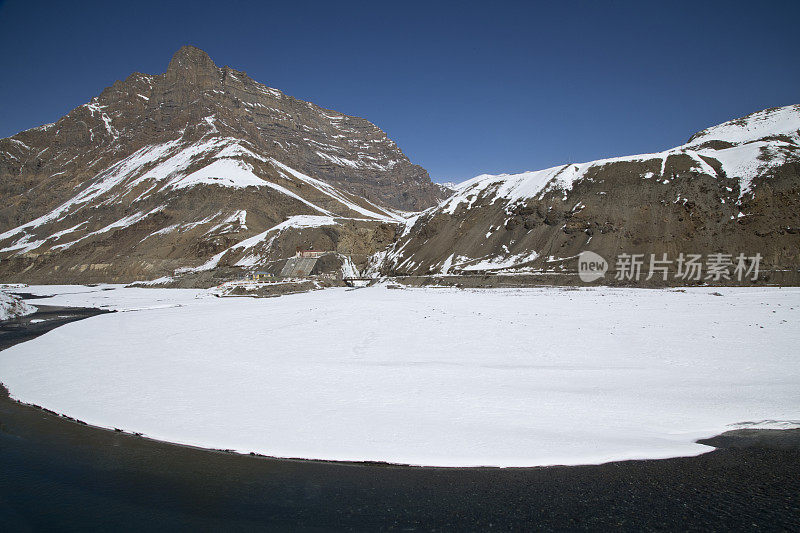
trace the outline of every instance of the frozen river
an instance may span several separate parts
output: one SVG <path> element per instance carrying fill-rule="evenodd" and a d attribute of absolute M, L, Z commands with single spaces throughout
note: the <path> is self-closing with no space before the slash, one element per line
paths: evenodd
<path fill-rule="evenodd" d="M 800 289 L 758 288 L 704 288 L 685 291 L 599 288 L 568 290 L 558 288 L 466 290 L 437 288 L 394 290 L 381 286 L 357 290 L 333 289 L 270 299 L 218 298 L 200 290 L 43 286 L 24 289 L 35 294 L 57 294 L 34 304 L 104 307 L 121 311 L 69 324 L 0 353 L 0 378 L 14 397 L 100 426 L 124 429 L 167 441 L 283 457 L 390 462 L 437 466 L 588 464 L 624 459 L 695 455 L 711 449 L 693 442 L 745 424 L 763 427 L 800 427 L 800 357 Z"/>

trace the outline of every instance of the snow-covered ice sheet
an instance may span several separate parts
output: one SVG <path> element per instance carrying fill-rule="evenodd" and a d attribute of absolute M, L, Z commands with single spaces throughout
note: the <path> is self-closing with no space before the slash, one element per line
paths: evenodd
<path fill-rule="evenodd" d="M 461 291 L 447 288 L 392 290 L 381 286 L 356 290 L 334 289 L 269 299 L 214 298 L 201 291 L 170 289 L 128 289 L 105 287 L 31 287 L 30 292 L 62 295 L 38 302 L 146 310 L 102 315 L 60 327 L 38 338 L 0 352 L 0 378 L 16 397 L 100 426 L 121 428 L 166 441 L 279 456 L 343 460 L 368 460 L 443 466 L 489 465 L 518 466 L 597 463 L 614 460 L 695 455 L 711 449 L 693 441 L 763 420 L 779 424 L 800 419 L 800 290 L 771 288 L 710 288 L 685 291 L 600 288 L 569 290 L 551 288 Z"/>
<path fill-rule="evenodd" d="M 99 284 L 94 286 L 74 285 L 33 285 L 25 287 L 22 291 L 38 296 L 50 296 L 46 298 L 36 298 L 35 303 L 45 305 L 81 307 L 92 307 L 115 311 L 143 310 L 152 308 L 177 307 L 193 303 L 198 299 L 214 297 L 208 291 L 199 289 L 145 288 L 130 288 L 120 284 Z"/>

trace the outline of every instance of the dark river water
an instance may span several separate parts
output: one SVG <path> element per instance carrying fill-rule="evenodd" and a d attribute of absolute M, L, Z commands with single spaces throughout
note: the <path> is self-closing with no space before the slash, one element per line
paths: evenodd
<path fill-rule="evenodd" d="M 718 449 L 702 456 L 652 461 L 630 461 L 578 467 L 452 469 L 286 460 L 246 456 L 179 446 L 88 426 L 12 400 L 0 388 L 0 531 L 147 531 L 170 530 L 370 531 L 391 529 L 428 531 L 665 529 L 670 530 L 800 530 L 800 431 L 740 433 L 711 441 Z M 65 309 L 45 311 L 39 324 L 22 323 L 0 326 L 0 349 L 24 340 L 67 321 Z M 71 310 L 73 320 L 92 315 L 94 310 Z"/>

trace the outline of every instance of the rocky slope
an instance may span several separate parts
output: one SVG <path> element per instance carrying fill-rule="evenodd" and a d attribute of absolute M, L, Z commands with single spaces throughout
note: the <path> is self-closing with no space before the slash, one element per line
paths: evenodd
<path fill-rule="evenodd" d="M 761 271 L 796 271 L 800 265 L 800 105 L 761 111 L 702 131 L 692 136 L 686 144 L 663 152 L 566 165 L 517 175 L 482 175 L 461 184 L 450 198 L 410 220 L 390 249 L 376 256 L 372 269 L 387 274 L 466 274 L 543 272 L 577 269 L 577 253 L 587 250 L 601 254 L 613 266 L 619 253 L 654 255 L 674 260 L 681 254 L 762 254 Z"/>
<path fill-rule="evenodd" d="M 28 281 L 126 281 L 164 276 L 181 269 L 257 265 L 259 260 L 275 259 L 298 246 L 311 246 L 365 257 L 386 244 L 387 225 L 402 220 L 401 210 L 414 210 L 434 205 L 443 194 L 422 168 L 412 164 L 386 135 L 371 123 L 300 101 L 250 79 L 244 72 L 217 67 L 205 52 L 189 46 L 179 49 L 163 75 L 132 74 L 56 122 L 0 140 L 0 268 L 2 279 Z"/>

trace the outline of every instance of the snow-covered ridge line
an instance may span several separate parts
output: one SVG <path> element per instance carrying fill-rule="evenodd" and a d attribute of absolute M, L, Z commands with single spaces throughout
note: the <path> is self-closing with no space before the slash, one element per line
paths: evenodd
<path fill-rule="evenodd" d="M 516 174 L 480 175 L 462 182 L 451 196 L 440 203 L 439 210 L 452 215 L 458 207 L 465 203 L 468 209 L 482 196 L 492 195 L 494 201 L 504 200 L 508 206 L 528 198 L 536 198 L 553 189 L 570 190 L 574 182 L 584 177 L 589 169 L 619 162 L 639 162 L 659 160 L 662 178 L 668 158 L 673 155 L 687 155 L 695 161 L 697 171 L 715 176 L 716 172 L 701 156 L 715 159 L 720 162 L 727 176 L 739 178 L 741 195 L 747 191 L 754 176 L 766 168 L 784 163 L 788 157 L 780 150 L 783 146 L 796 150 L 800 144 L 800 104 L 760 112 L 704 130 L 692 137 L 688 143 L 663 151 L 602 159 L 581 163 L 572 163 L 535 171 L 529 171 Z M 724 141 L 732 146 L 716 149 L 702 146 L 712 140 Z M 772 161 L 764 161 L 759 158 L 763 151 L 771 149 Z M 792 142 L 770 139 L 776 136 L 787 136 Z"/>
<path fill-rule="evenodd" d="M 402 220 L 402 217 L 390 211 L 385 211 L 381 209 L 382 214 L 362 207 L 354 202 L 346 198 L 345 193 L 322 181 L 311 177 L 296 170 L 273 158 L 269 159 L 276 168 L 295 178 L 310 184 L 316 188 L 348 208 L 365 216 L 379 220 L 384 220 L 394 222 Z"/>
<path fill-rule="evenodd" d="M 179 190 L 200 185 L 213 185 L 233 188 L 266 187 L 300 202 L 322 215 L 333 216 L 337 214 L 310 201 L 301 195 L 256 174 L 253 166 L 249 161 L 270 162 L 286 180 L 304 182 L 341 205 L 343 209 L 355 212 L 370 219 L 395 222 L 404 220 L 403 214 L 379 207 L 365 200 L 361 202 L 374 207 L 370 209 L 361 206 L 345 192 L 325 182 L 306 175 L 276 160 L 259 155 L 249 148 L 244 141 L 229 137 L 212 137 L 187 145 L 177 139 L 160 144 L 145 146 L 124 159 L 99 172 L 81 191 L 49 213 L 0 234 L 1 241 L 23 234 L 13 242 L 6 244 L 0 251 L 15 251 L 19 254 L 30 252 L 63 234 L 61 230 L 49 236 L 33 238 L 28 232 L 50 223 L 58 222 L 91 205 L 110 205 L 122 203 L 137 189 L 145 188 L 131 203 L 142 202 L 154 193 L 167 190 Z M 209 159 L 210 163 L 192 172 L 186 170 L 202 159 Z M 89 236 L 106 231 L 102 229 L 60 248 L 66 248 Z"/>
<path fill-rule="evenodd" d="M 721 124 L 707 128 L 693 135 L 687 144 L 694 144 L 699 141 L 706 142 L 713 140 L 718 140 L 738 144 L 753 141 L 774 135 L 785 135 L 797 137 L 800 133 L 800 123 L 797 122 L 800 115 L 800 104 L 788 106 L 768 109 L 756 112 L 741 118 L 725 122 Z"/>

